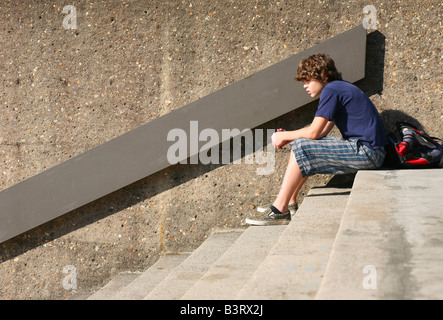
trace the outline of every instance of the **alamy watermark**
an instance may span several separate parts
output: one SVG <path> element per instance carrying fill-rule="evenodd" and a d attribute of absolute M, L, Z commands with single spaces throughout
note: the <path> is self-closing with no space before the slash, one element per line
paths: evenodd
<path fill-rule="evenodd" d="M 368 274 L 363 278 L 362 285 L 364 289 L 372 289 L 374 290 L 377 289 L 377 271 L 375 266 L 371 265 L 366 265 L 363 269 L 363 274 Z"/>
<path fill-rule="evenodd" d="M 77 288 L 77 272 L 75 267 L 71 265 L 70 265 L 63 267 L 63 273 L 68 275 L 64 277 L 62 285 L 65 290 L 76 290 Z"/>
<path fill-rule="evenodd" d="M 184 129 L 176 128 L 172 129 L 168 132 L 167 139 L 168 142 L 174 142 L 169 148 L 167 152 L 167 157 L 168 161 L 171 165 L 179 163 L 184 164 L 188 163 L 188 158 L 190 164 L 227 164 L 231 163 L 238 164 L 242 164 L 242 151 L 244 151 L 244 164 L 251 164 L 266 165 L 255 170 L 258 175 L 268 175 L 274 172 L 275 166 L 275 150 L 271 144 L 264 145 L 264 129 L 245 129 L 241 131 L 238 129 L 221 129 L 221 136 L 217 130 L 210 128 L 205 128 L 200 131 L 198 121 L 190 121 L 189 130 L 189 135 Z M 275 129 L 266 129 L 266 141 L 270 142 Z M 221 156 L 219 149 L 221 143 Z M 201 146 L 202 142 L 206 143 Z"/>
<path fill-rule="evenodd" d="M 63 25 L 64 29 L 77 29 L 77 12 L 75 6 L 71 5 L 65 5 L 63 9 L 63 14 L 67 14 L 68 15 L 64 17 L 63 21 Z"/>
<path fill-rule="evenodd" d="M 366 14 L 366 15 L 363 20 L 363 27 L 368 30 L 369 29 L 376 29 L 378 28 L 377 17 L 377 11 L 374 5 L 366 5 L 363 9 L 363 13 Z"/>
<path fill-rule="evenodd" d="M 365 14 L 363 21 L 363 27 L 366 29 L 378 29 L 377 16 L 377 11 L 374 5 L 366 5 L 363 9 L 363 14 Z M 77 29 L 77 11 L 75 5 L 65 5 L 63 9 L 63 14 L 67 14 L 63 20 L 63 27 L 66 29 Z"/>

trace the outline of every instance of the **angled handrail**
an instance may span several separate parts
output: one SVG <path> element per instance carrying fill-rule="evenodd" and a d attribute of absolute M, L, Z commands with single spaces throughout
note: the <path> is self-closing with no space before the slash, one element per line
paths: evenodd
<path fill-rule="evenodd" d="M 56 166 L 18 183 L 0 192 L 0 243 L 124 187 L 170 166 L 167 156 L 168 147 L 167 138 L 168 132 L 175 127 L 181 129 L 189 134 L 189 121 L 198 121 L 199 128 L 211 128 L 221 133 L 222 129 L 235 128 L 242 130 L 256 127 L 304 105 L 312 101 L 301 86 L 295 83 L 294 78 L 298 63 L 304 58 L 316 52 L 324 52 L 331 56 L 347 81 L 354 82 L 365 77 L 366 30 L 360 25 L 293 56 L 286 59 L 200 99 L 182 107 Z"/>

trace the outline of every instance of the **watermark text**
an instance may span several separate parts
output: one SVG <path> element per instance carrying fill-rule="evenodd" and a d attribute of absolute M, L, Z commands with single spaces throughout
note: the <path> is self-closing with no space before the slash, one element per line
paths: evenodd
<path fill-rule="evenodd" d="M 275 166 L 275 150 L 270 143 L 272 135 L 276 130 L 270 129 L 266 129 L 266 139 L 269 143 L 264 146 L 264 129 L 258 129 L 255 130 L 245 129 L 241 131 L 238 129 L 222 129 L 221 134 L 216 130 L 211 128 L 199 129 L 198 121 L 190 121 L 189 134 L 184 129 L 178 128 L 172 129 L 168 132 L 167 139 L 168 142 L 174 142 L 169 148 L 167 154 L 167 159 L 170 164 L 187 164 L 189 159 L 189 164 L 227 164 L 231 163 L 238 164 L 242 164 L 242 152 L 244 155 L 244 164 L 253 164 L 266 165 L 256 169 L 257 175 L 268 175 L 274 172 Z M 220 153 L 220 143 L 221 145 L 221 156 Z"/>

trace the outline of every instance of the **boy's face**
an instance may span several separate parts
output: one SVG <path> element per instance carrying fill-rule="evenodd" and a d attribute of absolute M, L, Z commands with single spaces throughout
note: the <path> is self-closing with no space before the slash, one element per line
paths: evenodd
<path fill-rule="evenodd" d="M 311 97 L 314 98 L 318 97 L 321 93 L 324 87 L 327 83 L 326 81 L 321 81 L 314 79 L 311 79 L 303 81 L 304 85 L 303 86 L 304 88 Z"/>

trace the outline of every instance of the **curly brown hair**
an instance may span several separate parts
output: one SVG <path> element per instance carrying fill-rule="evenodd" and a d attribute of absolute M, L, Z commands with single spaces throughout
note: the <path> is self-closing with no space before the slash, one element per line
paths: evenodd
<path fill-rule="evenodd" d="M 312 55 L 305 59 L 301 61 L 298 67 L 297 74 L 298 75 L 294 78 L 298 81 L 305 81 L 313 79 L 330 82 L 336 80 L 341 80 L 342 78 L 341 73 L 336 70 L 335 64 L 332 58 L 326 54 L 318 53 Z"/>

